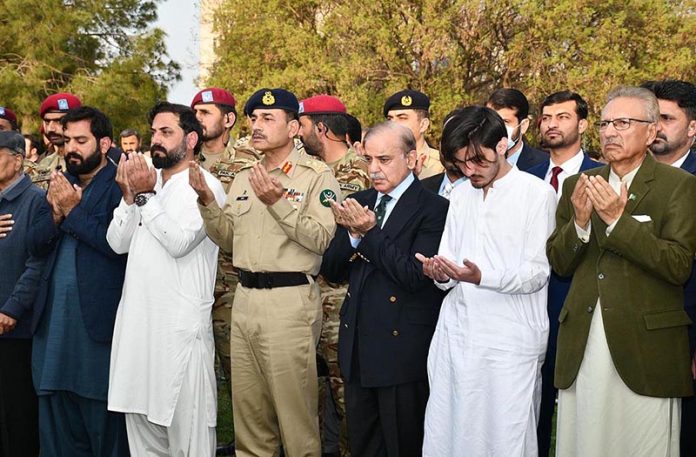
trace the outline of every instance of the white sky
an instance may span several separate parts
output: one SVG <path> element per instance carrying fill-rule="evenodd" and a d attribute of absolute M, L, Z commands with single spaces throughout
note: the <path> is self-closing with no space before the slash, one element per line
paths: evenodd
<path fill-rule="evenodd" d="M 163 0 L 158 7 L 158 20 L 155 25 L 167 33 L 166 43 L 169 56 L 180 64 L 182 80 L 170 87 L 168 101 L 188 105 L 195 94 L 198 90 L 195 81 L 198 76 L 198 63 L 199 59 L 198 42 L 199 19 L 198 8 L 198 1 L 192 0 Z"/>

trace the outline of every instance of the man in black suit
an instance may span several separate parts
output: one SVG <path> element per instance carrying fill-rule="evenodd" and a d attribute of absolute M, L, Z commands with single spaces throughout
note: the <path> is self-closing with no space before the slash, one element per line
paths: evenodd
<path fill-rule="evenodd" d="M 562 184 L 566 178 L 583 171 L 603 165 L 591 159 L 582 149 L 582 134 L 587 130 L 588 104 L 579 94 L 569 91 L 561 91 L 549 95 L 542 101 L 540 109 L 540 131 L 542 144 L 550 151 L 550 156 L 542 162 L 526 171 L 544 180 L 554 188 L 559 200 L 562 192 Z M 552 271 L 549 283 L 547 309 L 549 317 L 549 342 L 542 372 L 542 394 L 537 431 L 537 439 L 539 455 L 545 457 L 549 455 L 553 416 L 557 391 L 553 382 L 556 352 L 556 343 L 558 332 L 558 318 L 571 284 L 572 277 L 561 277 Z"/>
<path fill-rule="evenodd" d="M 509 88 L 501 88 L 493 92 L 486 103 L 486 106 L 493 109 L 500 115 L 504 122 L 507 130 L 508 146 L 507 158 L 509 163 L 517 166 L 520 170 L 525 171 L 549 158 L 548 154 L 543 151 L 533 148 L 523 141 L 523 137 L 529 128 L 531 120 L 529 113 L 529 104 L 525 95 L 520 90 Z"/>
<path fill-rule="evenodd" d="M 364 139 L 364 156 L 368 163 L 373 188 L 355 194 L 340 205 L 332 204 L 337 222 L 340 226 L 324 257 L 321 272 L 329 281 L 337 282 L 349 278 L 349 288 L 341 310 L 339 337 L 339 362 L 345 381 L 346 410 L 351 454 L 359 456 L 420 456 L 422 447 L 424 417 L 428 394 L 426 363 L 429 346 L 436 324 L 443 294 L 423 272 L 422 266 L 415 258 L 416 252 L 430 257 L 436 254 L 444 226 L 448 205 L 446 200 L 425 190 L 412 171 L 416 162 L 416 144 L 412 133 L 400 124 L 385 122 L 370 128 Z"/>
<path fill-rule="evenodd" d="M 658 100 L 660 116 L 656 138 L 650 149 L 657 161 L 680 168 L 696 176 L 696 152 L 691 150 L 696 136 L 696 86 L 688 82 L 675 80 L 648 81 L 641 86 L 654 93 Z M 682 399 L 681 450 L 681 456 L 691 456 L 696 455 L 696 399 L 692 397 Z M 685 285 L 685 308 L 692 321 L 696 323 L 696 263 L 693 264 L 691 276 Z M 689 328 L 689 336 L 692 361 L 692 375 L 694 379 L 694 389 L 696 390 L 696 331 L 694 323 Z"/>

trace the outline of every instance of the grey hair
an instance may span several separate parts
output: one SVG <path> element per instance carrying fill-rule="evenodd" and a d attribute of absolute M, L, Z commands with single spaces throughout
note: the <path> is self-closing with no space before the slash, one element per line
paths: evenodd
<path fill-rule="evenodd" d="M 613 100 L 619 98 L 629 98 L 637 100 L 642 103 L 647 120 L 653 122 L 657 122 L 659 119 L 659 107 L 657 99 L 653 92 L 643 87 L 622 86 L 616 88 L 609 92 L 606 101 L 607 104 Z"/>
<path fill-rule="evenodd" d="M 137 139 L 140 140 L 140 135 L 138 131 L 134 129 L 130 128 L 123 130 L 120 134 L 120 138 L 124 138 L 132 136 L 136 136 Z"/>
<path fill-rule="evenodd" d="M 417 148 L 415 137 L 412 131 L 406 127 L 394 121 L 384 121 L 375 125 L 368 129 L 364 136 L 363 142 L 363 146 L 365 146 L 370 138 L 375 135 L 389 131 L 397 134 L 399 139 L 397 146 L 405 156 L 412 151 L 416 150 Z"/>

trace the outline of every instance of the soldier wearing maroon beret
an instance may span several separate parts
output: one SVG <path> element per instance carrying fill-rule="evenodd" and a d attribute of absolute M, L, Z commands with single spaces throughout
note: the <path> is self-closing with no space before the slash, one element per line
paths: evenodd
<path fill-rule="evenodd" d="M 81 107 L 81 102 L 78 97 L 70 93 L 58 93 L 49 96 L 41 103 L 39 113 L 42 120 L 42 127 L 45 135 L 48 139 L 53 152 L 45 157 L 38 165 L 41 175 L 37 178 L 39 182 L 43 182 L 41 176 L 46 175 L 50 175 L 50 172 L 59 168 L 65 170 L 63 128 L 60 121 L 70 109 Z"/>
<path fill-rule="evenodd" d="M 345 141 L 352 125 L 346 114 L 346 107 L 340 99 L 329 95 L 317 95 L 301 101 L 299 105 L 300 127 L 300 137 L 308 154 L 316 156 L 325 162 L 331 169 L 339 184 L 343 198 L 370 187 L 369 175 L 366 161 Z M 320 358 L 325 362 L 328 369 L 327 379 L 320 379 L 320 429 L 322 436 L 322 453 L 342 455 L 348 450 L 347 429 L 345 422 L 345 399 L 343 391 L 343 382 L 338 365 L 338 328 L 340 320 L 339 311 L 348 289 L 347 283 L 330 283 L 320 276 L 317 280 L 320 288 L 323 316 L 322 327 L 318 349 Z M 330 395 L 326 395 L 326 387 L 330 388 Z"/>
<path fill-rule="evenodd" d="M 15 113 L 9 108 L 0 106 L 0 131 L 19 131 L 17 120 Z"/>

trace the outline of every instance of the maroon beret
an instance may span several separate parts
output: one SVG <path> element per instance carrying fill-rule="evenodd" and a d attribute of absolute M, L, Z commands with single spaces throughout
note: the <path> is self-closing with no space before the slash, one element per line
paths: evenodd
<path fill-rule="evenodd" d="M 10 109 L 6 107 L 1 107 L 0 105 L 0 118 L 3 118 L 7 120 L 16 124 L 17 123 L 17 119 L 15 113 Z"/>
<path fill-rule="evenodd" d="M 236 100 L 232 94 L 225 90 L 220 88 L 207 88 L 198 92 L 194 97 L 191 103 L 191 108 L 200 103 L 207 103 L 221 105 L 226 105 L 235 108 L 236 104 Z"/>
<path fill-rule="evenodd" d="M 79 98 L 73 94 L 69 93 L 58 93 L 47 97 L 41 104 L 39 112 L 41 119 L 48 112 L 58 111 L 59 112 L 65 112 L 71 109 L 81 107 L 81 102 Z"/>
<path fill-rule="evenodd" d="M 328 95 L 318 95 L 316 96 L 310 97 L 301 101 L 299 105 L 299 115 L 326 114 L 345 114 L 347 111 L 345 105 L 338 98 Z"/>

